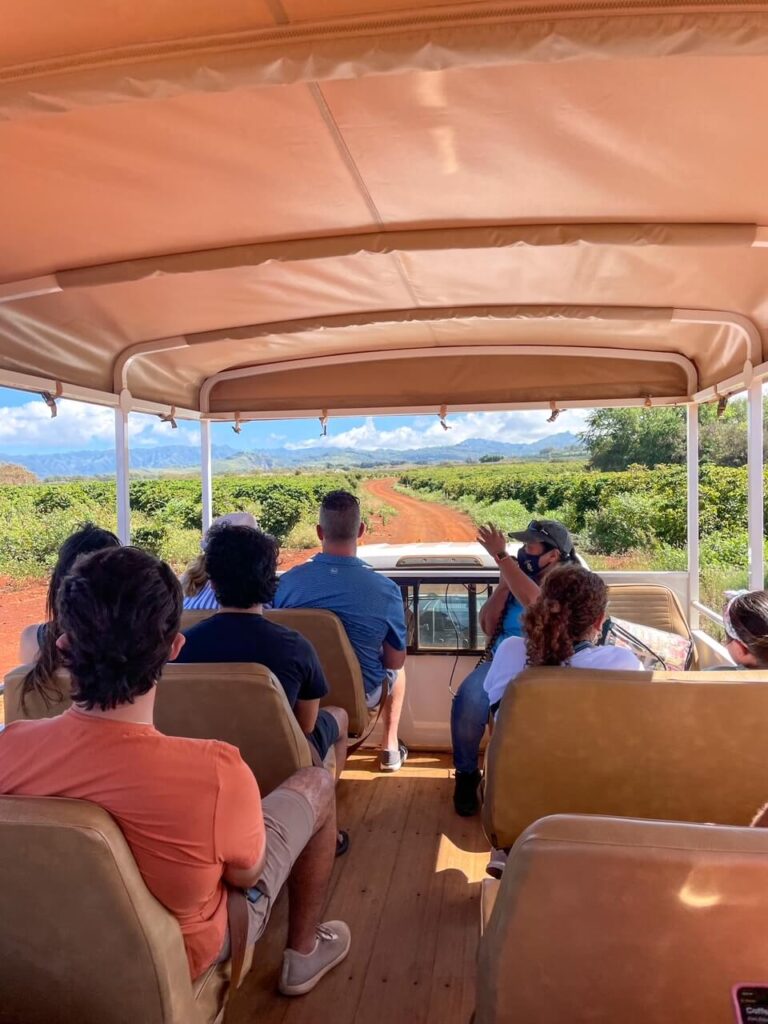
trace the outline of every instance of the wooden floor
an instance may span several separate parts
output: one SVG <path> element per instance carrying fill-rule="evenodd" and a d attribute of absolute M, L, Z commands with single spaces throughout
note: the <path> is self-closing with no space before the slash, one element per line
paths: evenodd
<path fill-rule="evenodd" d="M 277 995 L 276 984 L 285 938 L 287 899 L 280 898 L 266 935 L 257 946 L 252 971 L 231 998 L 225 1024 L 404 1024 L 467 1024 L 474 1006 L 474 975 L 479 926 L 480 881 L 484 876 L 489 851 L 478 818 L 459 818 L 453 811 L 448 755 L 412 753 L 406 766 L 397 775 L 385 776 L 377 771 L 377 759 L 367 753 L 353 755 L 338 787 L 338 822 L 350 835 L 350 850 L 336 862 L 326 919 L 346 920 L 352 931 L 352 946 L 348 959 L 323 979 L 310 995 L 291 999 Z"/>

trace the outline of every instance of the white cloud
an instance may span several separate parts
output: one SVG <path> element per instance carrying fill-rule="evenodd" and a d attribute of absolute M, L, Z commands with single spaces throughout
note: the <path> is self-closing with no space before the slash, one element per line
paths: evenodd
<path fill-rule="evenodd" d="M 362 425 L 337 434 L 333 433 L 333 420 L 329 424 L 328 437 L 310 439 L 289 444 L 285 447 L 293 449 L 322 448 L 348 448 L 360 450 L 375 450 L 386 448 L 405 451 L 444 445 L 454 445 L 469 439 L 481 439 L 509 443 L 530 443 L 557 433 L 582 430 L 589 410 L 564 410 L 554 424 L 547 423 L 547 411 L 476 412 L 448 417 L 449 430 L 444 430 L 436 416 L 431 422 L 426 417 L 414 418 L 414 426 L 403 426 L 390 430 L 378 429 L 374 417 L 368 417 Z"/>
<path fill-rule="evenodd" d="M 0 446 L 9 451 L 58 449 L 65 450 L 112 447 L 114 443 L 114 411 L 108 408 L 65 400 L 59 401 L 57 417 L 53 418 L 41 398 L 14 407 L 0 407 Z M 129 438 L 133 445 L 175 444 L 192 445 L 199 443 L 198 429 L 180 423 L 176 430 L 155 416 L 132 414 L 129 419 Z"/>

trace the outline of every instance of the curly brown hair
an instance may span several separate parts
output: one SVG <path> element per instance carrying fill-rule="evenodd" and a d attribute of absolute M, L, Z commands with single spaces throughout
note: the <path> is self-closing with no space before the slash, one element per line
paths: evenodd
<path fill-rule="evenodd" d="M 545 577 L 539 598 L 524 613 L 523 624 L 526 635 L 527 660 L 529 665 L 561 665 L 574 655 L 574 645 L 585 638 L 591 629 L 605 614 L 608 597 L 607 586 L 599 576 L 578 565 L 569 564 L 555 568 Z"/>

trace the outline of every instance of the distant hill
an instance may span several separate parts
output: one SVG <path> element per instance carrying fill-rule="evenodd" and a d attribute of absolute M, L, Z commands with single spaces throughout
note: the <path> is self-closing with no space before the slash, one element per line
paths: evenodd
<path fill-rule="evenodd" d="M 27 469 L 20 465 L 16 464 L 0 463 L 0 485 L 5 484 L 19 485 L 20 484 L 32 484 L 38 482 L 38 477 Z"/>
<path fill-rule="evenodd" d="M 219 474 L 247 474 L 257 471 L 285 469 L 362 468 L 478 462 L 484 455 L 496 455 L 506 459 L 541 459 L 553 455 L 559 458 L 580 455 L 582 450 L 578 436 L 568 431 L 529 443 L 507 443 L 477 439 L 468 439 L 457 444 L 403 451 L 394 449 L 363 450 L 330 448 L 276 449 L 241 451 L 226 445 L 212 447 L 214 471 Z M 84 477 L 110 475 L 115 473 L 115 456 L 113 450 L 2 456 L 7 462 L 24 468 L 42 478 L 60 477 Z M 200 453 L 196 447 L 174 445 L 131 449 L 131 469 L 139 474 L 152 474 L 196 469 L 200 463 Z"/>

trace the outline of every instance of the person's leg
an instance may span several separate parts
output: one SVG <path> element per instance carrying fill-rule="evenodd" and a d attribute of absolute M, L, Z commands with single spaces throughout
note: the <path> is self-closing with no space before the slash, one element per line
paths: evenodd
<path fill-rule="evenodd" d="M 489 717 L 490 707 L 488 698 L 483 685 L 491 665 L 490 661 L 477 666 L 464 680 L 452 701 L 451 714 L 451 732 L 454 766 L 457 771 L 468 774 L 477 772 L 480 747 Z"/>
<path fill-rule="evenodd" d="M 335 785 L 333 778 L 325 769 L 314 767 L 298 771 L 263 799 L 262 807 L 266 836 L 265 861 L 257 883 L 249 892 L 249 943 L 256 943 L 263 933 L 280 890 L 287 882 L 289 895 L 289 930 L 280 983 L 280 990 L 289 995 L 299 995 L 309 991 L 324 974 L 346 957 L 350 944 L 349 928 L 341 921 L 321 922 L 321 915 L 327 896 L 336 845 Z M 220 960 L 229 956 L 230 945 L 228 936 Z"/>
<path fill-rule="evenodd" d="M 395 771 L 399 769 L 407 756 L 407 748 L 399 741 L 398 729 L 404 702 L 406 684 L 405 672 L 402 668 L 396 674 L 395 679 L 390 682 L 389 692 L 382 709 L 382 716 L 383 732 L 380 757 L 380 765 L 383 770 L 390 771 Z"/>
<path fill-rule="evenodd" d="M 338 727 L 338 737 L 334 744 L 336 781 L 340 778 L 346 762 L 348 742 L 349 722 L 348 715 L 345 709 L 334 706 L 329 706 L 322 709 L 334 718 Z"/>
<path fill-rule="evenodd" d="M 298 792 L 309 804 L 314 817 L 314 832 L 295 862 L 288 880 L 289 910 L 288 947 L 301 953 L 311 952 L 316 942 L 316 932 L 327 895 L 329 881 L 334 861 L 337 836 L 334 781 L 327 771 L 310 768 L 300 770 L 286 780 L 278 789 Z"/>
<path fill-rule="evenodd" d="M 455 768 L 454 805 L 456 812 L 462 816 L 470 816 L 478 812 L 479 806 L 478 788 L 481 780 L 478 764 L 479 750 L 489 716 L 489 702 L 483 684 L 490 667 L 490 662 L 485 662 L 474 669 L 461 685 L 452 702 L 451 715 L 451 730 L 454 764 Z"/>

